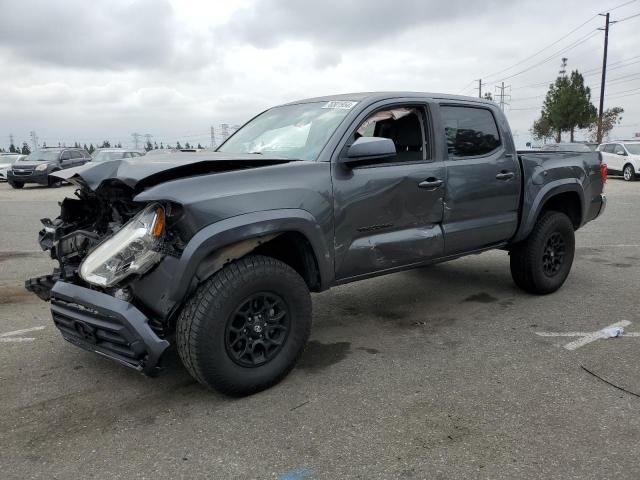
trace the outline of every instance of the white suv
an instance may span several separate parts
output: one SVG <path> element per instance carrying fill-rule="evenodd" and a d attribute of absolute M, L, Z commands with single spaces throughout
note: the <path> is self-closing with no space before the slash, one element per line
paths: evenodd
<path fill-rule="evenodd" d="M 603 162 L 607 164 L 609 173 L 616 174 L 622 174 L 625 181 L 633 181 L 640 176 L 640 141 L 620 141 L 616 142 L 610 142 L 601 144 L 598 149 L 602 154 Z"/>

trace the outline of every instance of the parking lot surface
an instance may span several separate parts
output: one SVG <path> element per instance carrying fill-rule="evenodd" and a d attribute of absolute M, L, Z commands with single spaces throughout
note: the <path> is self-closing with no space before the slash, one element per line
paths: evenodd
<path fill-rule="evenodd" d="M 566 285 L 554 295 L 539 297 L 523 293 L 511 282 L 507 252 L 494 251 L 423 269 L 386 276 L 341 287 L 315 295 L 312 338 L 300 364 L 281 384 L 249 398 L 231 399 L 206 390 L 190 378 L 173 353 L 167 372 L 152 380 L 64 342 L 52 325 L 47 305 L 21 287 L 26 277 L 49 272 L 54 264 L 36 245 L 40 218 L 58 214 L 57 201 L 73 193 L 73 187 L 13 189 L 0 183 L 0 462 L 3 479 L 203 478 L 208 479 L 409 479 L 640 478 L 640 398 L 604 382 L 589 371 L 626 390 L 640 394 L 639 349 L 640 316 L 637 306 L 640 296 L 640 184 L 610 179 L 606 187 L 609 203 L 605 215 L 578 232 L 575 263 Z M 564 345 L 618 322 L 625 322 L 625 337 L 596 338 L 573 350 Z"/>

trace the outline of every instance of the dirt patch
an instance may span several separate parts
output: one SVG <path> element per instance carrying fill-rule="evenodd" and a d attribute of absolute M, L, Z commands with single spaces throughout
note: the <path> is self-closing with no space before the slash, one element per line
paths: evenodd
<path fill-rule="evenodd" d="M 484 292 L 480 292 L 482 293 L 475 294 L 468 297 L 464 299 L 464 302 L 491 303 L 498 301 L 498 299 Z"/>
<path fill-rule="evenodd" d="M 8 261 L 9 260 L 28 257 L 29 258 L 35 258 L 42 257 L 43 254 L 40 252 L 34 251 L 36 252 L 22 251 L 0 251 L 0 262 Z"/>
<path fill-rule="evenodd" d="M 310 341 L 307 345 L 306 349 L 298 363 L 297 368 L 313 373 L 323 370 L 342 361 L 351 353 L 350 342 L 341 342 L 326 344 L 316 341 Z"/>
<path fill-rule="evenodd" d="M 0 305 L 16 303 L 20 303 L 31 300 L 36 300 L 37 298 L 34 294 L 28 291 L 21 285 L 16 286 L 12 285 L 5 285 L 0 287 Z"/>

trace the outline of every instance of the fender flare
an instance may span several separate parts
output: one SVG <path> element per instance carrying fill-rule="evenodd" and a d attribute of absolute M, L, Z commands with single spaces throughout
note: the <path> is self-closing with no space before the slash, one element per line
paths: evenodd
<path fill-rule="evenodd" d="M 207 226 L 196 233 L 187 244 L 173 272 L 173 281 L 168 296 L 171 301 L 180 303 L 194 286 L 193 281 L 199 265 L 211 253 L 224 247 L 248 239 L 288 231 L 294 231 L 303 234 L 309 241 L 317 259 L 321 282 L 323 290 L 333 280 L 333 257 L 325 239 L 324 234 L 318 222 L 308 211 L 301 209 L 278 209 L 249 213 L 228 218 Z"/>
<path fill-rule="evenodd" d="M 584 222 L 586 210 L 583 187 L 579 180 L 574 178 L 568 178 L 553 181 L 543 186 L 537 194 L 528 210 L 523 209 L 522 220 L 521 226 L 518 232 L 512 241 L 513 243 L 524 240 L 530 234 L 545 203 L 551 198 L 559 194 L 570 192 L 578 194 L 580 200 L 581 210 L 581 226 Z"/>

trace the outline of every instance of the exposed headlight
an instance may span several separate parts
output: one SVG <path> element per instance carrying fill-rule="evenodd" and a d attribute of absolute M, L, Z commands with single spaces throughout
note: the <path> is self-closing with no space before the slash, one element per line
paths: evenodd
<path fill-rule="evenodd" d="M 158 251 L 164 230 L 165 217 L 163 208 L 157 204 L 152 204 L 139 213 L 112 236 L 103 242 L 83 260 L 79 270 L 80 276 L 89 283 L 105 287 L 111 286 L 133 273 L 141 274 L 145 272 L 162 258 L 162 254 Z"/>
<path fill-rule="evenodd" d="M 42 165 L 38 165 L 35 169 L 37 171 L 42 171 L 47 170 L 48 166 L 48 164 L 40 164 Z"/>

